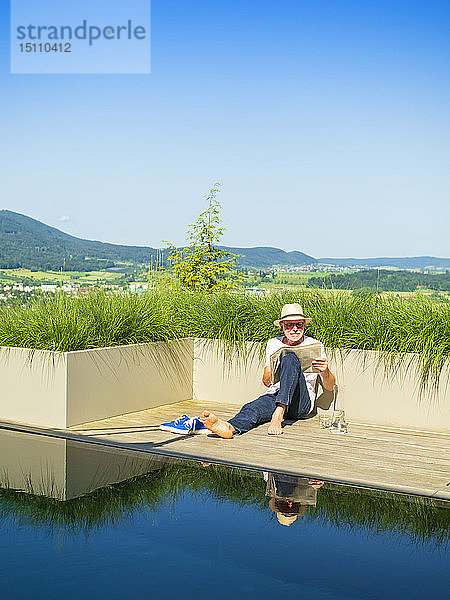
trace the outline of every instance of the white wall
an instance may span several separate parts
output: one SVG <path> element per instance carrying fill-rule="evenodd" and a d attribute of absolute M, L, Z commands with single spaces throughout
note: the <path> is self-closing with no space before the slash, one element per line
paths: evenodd
<path fill-rule="evenodd" d="M 349 422 L 363 423 L 450 433 L 450 391 L 448 366 L 441 376 L 441 383 L 437 397 L 430 390 L 424 395 L 419 394 L 418 356 L 406 355 L 403 360 L 395 366 L 385 368 L 379 352 L 352 350 L 342 355 L 327 348 L 331 370 L 336 374 L 339 388 L 336 401 L 339 408 L 345 409 Z M 194 398 L 206 402 L 220 402 L 237 408 L 262 394 L 266 389 L 261 382 L 264 364 L 257 344 L 247 344 L 245 355 L 238 355 L 227 350 L 223 342 L 212 340 L 196 340 L 194 347 Z M 325 410 L 333 400 L 331 393 L 323 393 L 317 403 Z"/>
<path fill-rule="evenodd" d="M 67 353 L 67 427 L 83 423 L 173 403 L 192 398 L 193 376 L 193 339 L 185 339 L 177 341 L 149 343 L 98 349 Z"/>
<path fill-rule="evenodd" d="M 66 354 L 41 350 L 33 350 L 20 348 L 0 347 L 0 419 L 33 424 L 46 427 L 66 427 L 66 406 L 65 402 L 66 392 Z"/>
<path fill-rule="evenodd" d="M 219 402 L 237 408 L 266 391 L 261 381 L 264 363 L 257 344 L 246 344 L 243 353 L 218 340 L 186 339 L 167 343 L 141 344 L 64 353 L 0 347 L 0 376 L 1 380 L 0 419 L 50 427 L 61 428 L 194 398 L 209 403 Z M 450 391 L 448 366 L 442 375 L 438 395 L 419 393 L 418 357 L 408 354 L 398 366 L 385 369 L 377 352 L 353 350 L 342 356 L 328 349 L 331 368 L 337 375 L 339 390 L 336 404 L 346 410 L 348 421 L 354 422 L 450 433 Z M 325 392 L 318 400 L 319 407 L 326 408 L 332 400 L 331 394 Z"/>

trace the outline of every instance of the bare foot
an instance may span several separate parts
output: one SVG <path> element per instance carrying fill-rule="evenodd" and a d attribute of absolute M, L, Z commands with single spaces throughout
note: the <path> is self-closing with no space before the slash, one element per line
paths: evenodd
<path fill-rule="evenodd" d="M 236 429 L 229 423 L 225 421 L 220 419 L 214 414 L 207 411 L 203 411 L 202 415 L 200 416 L 200 420 L 205 426 L 209 430 L 219 436 L 226 439 L 231 439 L 236 431 Z"/>
<path fill-rule="evenodd" d="M 283 430 L 281 426 L 281 421 L 271 421 L 268 428 L 268 435 L 279 435 L 283 433 Z"/>

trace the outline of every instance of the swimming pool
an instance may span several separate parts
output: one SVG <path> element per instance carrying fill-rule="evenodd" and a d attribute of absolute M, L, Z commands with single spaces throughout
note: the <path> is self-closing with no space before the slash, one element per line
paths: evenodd
<path fill-rule="evenodd" d="M 449 590 L 448 547 L 450 527 L 450 510 L 447 502 L 339 485 L 334 483 L 241 469 L 16 432 L 0 431 L 0 568 L 3 597 L 8 598 L 194 598 L 229 598 L 231 594 L 252 598 L 274 598 L 288 594 L 296 598 L 332 599 L 445 598 Z"/>

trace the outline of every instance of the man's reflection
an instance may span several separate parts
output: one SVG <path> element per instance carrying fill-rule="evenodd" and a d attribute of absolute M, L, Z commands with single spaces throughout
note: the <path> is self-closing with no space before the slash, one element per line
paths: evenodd
<path fill-rule="evenodd" d="M 317 490 L 323 486 L 324 482 L 320 480 L 311 479 L 283 474 L 278 473 L 264 472 L 264 478 L 266 482 L 266 495 L 270 497 L 269 508 L 276 514 L 278 522 L 282 525 L 289 526 L 300 516 L 301 517 L 305 515 L 309 506 L 315 506 L 317 501 Z"/>

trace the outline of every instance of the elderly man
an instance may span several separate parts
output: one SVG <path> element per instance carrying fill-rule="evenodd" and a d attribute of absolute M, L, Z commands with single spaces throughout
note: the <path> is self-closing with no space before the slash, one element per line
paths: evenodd
<path fill-rule="evenodd" d="M 319 373 L 303 373 L 298 357 L 292 352 L 286 352 L 281 358 L 279 383 L 271 384 L 270 356 L 282 347 L 305 346 L 320 342 L 304 334 L 305 326 L 312 320 L 305 317 L 301 306 L 296 303 L 283 305 L 280 319 L 273 322 L 282 329 L 284 335 L 268 340 L 266 350 L 266 359 L 263 380 L 264 385 L 269 388 L 265 394 L 242 407 L 238 414 L 228 421 L 224 421 L 208 411 L 203 412 L 200 419 L 206 428 L 223 438 L 231 439 L 235 433 L 242 434 L 261 424 L 269 422 L 267 433 L 271 435 L 283 434 L 282 423 L 284 419 L 296 420 L 307 417 L 314 407 L 317 376 L 319 375 L 324 389 L 331 391 L 335 385 L 335 377 L 328 368 L 328 361 L 322 344 L 321 347 L 321 357 L 312 361 L 312 365 Z"/>
<path fill-rule="evenodd" d="M 316 506 L 317 502 L 317 490 L 321 488 L 324 484 L 322 480 L 311 479 L 278 473 L 264 472 L 264 478 L 266 482 L 266 496 L 270 496 L 269 507 L 276 515 L 278 522 L 282 525 L 289 526 L 296 520 L 298 516 L 303 517 L 306 513 L 309 506 Z"/>

